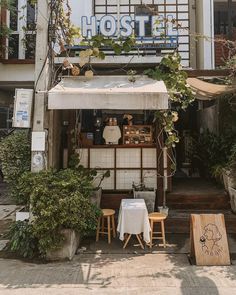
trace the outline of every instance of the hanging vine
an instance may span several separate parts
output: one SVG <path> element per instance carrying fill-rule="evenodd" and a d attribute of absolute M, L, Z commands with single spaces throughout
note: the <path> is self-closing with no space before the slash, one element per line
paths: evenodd
<path fill-rule="evenodd" d="M 166 131 L 165 132 L 167 136 L 165 143 L 167 147 L 174 147 L 179 141 L 178 133 L 175 129 L 175 124 L 178 120 L 178 114 L 177 110 L 181 109 L 186 110 L 189 105 L 195 100 L 195 94 L 191 87 L 187 84 L 187 73 L 182 69 L 181 62 L 181 58 L 179 54 L 175 52 L 174 54 L 171 54 L 164 56 L 159 65 L 154 69 L 149 69 L 144 72 L 146 74 L 150 77 L 156 80 L 164 82 L 168 90 L 169 96 L 172 104 L 175 104 L 176 111 L 169 110 L 165 110 L 156 112 L 156 118 L 162 127 L 162 131 Z"/>

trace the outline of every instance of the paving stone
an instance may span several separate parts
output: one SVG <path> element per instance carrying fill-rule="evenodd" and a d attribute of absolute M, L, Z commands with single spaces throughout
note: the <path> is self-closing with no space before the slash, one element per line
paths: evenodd
<path fill-rule="evenodd" d="M 9 241 L 10 240 L 0 240 L 0 251 L 2 251 L 6 246 Z"/>
<path fill-rule="evenodd" d="M 214 295 L 223 294 L 236 294 L 236 266 L 220 267 L 199 267 L 190 265 L 186 254 L 144 254 L 140 255 L 124 254 L 94 254 L 83 254 L 76 256 L 74 260 L 70 262 L 51 263 L 43 264 L 29 263 L 17 260 L 8 260 L 0 259 L 0 294 L 8 295 L 29 294 L 35 295 L 40 294 L 100 294 L 104 295 L 109 294 L 126 294 L 130 295 L 149 294 L 175 294 L 194 295 L 210 294 Z"/>

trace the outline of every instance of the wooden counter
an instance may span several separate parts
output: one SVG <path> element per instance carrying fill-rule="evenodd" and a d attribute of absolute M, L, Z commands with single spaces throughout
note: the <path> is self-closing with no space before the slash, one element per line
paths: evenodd
<path fill-rule="evenodd" d="M 107 145 L 103 144 L 105 145 L 83 145 L 82 148 L 156 148 L 156 144 L 135 144 L 131 145 L 130 143 L 130 145 L 126 144 L 128 145 L 123 144 L 117 145 Z"/>

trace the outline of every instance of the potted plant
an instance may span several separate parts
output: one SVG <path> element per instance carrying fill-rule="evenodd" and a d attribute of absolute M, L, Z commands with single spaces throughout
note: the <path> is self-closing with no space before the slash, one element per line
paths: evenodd
<path fill-rule="evenodd" d="M 95 170 L 90 170 L 90 172 L 94 177 L 92 184 L 93 184 L 93 190 L 90 199 L 93 205 L 94 203 L 99 209 L 100 207 L 101 200 L 102 194 L 102 189 L 101 185 L 104 179 L 110 177 L 110 170 L 104 171 L 106 172 L 101 171 L 99 172 Z"/>
<path fill-rule="evenodd" d="M 137 184 L 133 183 L 132 187 L 133 189 L 134 198 L 139 199 L 144 199 L 145 202 L 147 207 L 148 213 L 150 213 L 154 212 L 156 196 L 156 190 L 153 188 L 146 187 L 146 186 L 143 181 L 141 183 Z"/>
<path fill-rule="evenodd" d="M 88 169 L 84 167 L 84 166 L 80 164 L 80 158 L 77 153 L 76 153 L 71 156 L 69 164 L 69 167 L 87 176 L 90 181 L 91 181 L 92 185 L 93 188 L 91 193 L 90 198 L 91 203 L 95 205 L 99 208 L 100 208 L 101 199 L 102 193 L 102 189 L 101 185 L 105 178 L 109 178 L 110 176 L 110 170 L 102 171 L 98 171 L 95 169 Z"/>
<path fill-rule="evenodd" d="M 90 176 L 82 170 L 64 169 L 66 170 L 54 171 L 50 170 L 41 172 L 36 174 L 28 173 L 24 175 L 25 184 L 26 188 L 31 183 L 30 189 L 24 191 L 30 195 L 30 201 L 33 218 L 30 222 L 32 238 L 37 241 L 38 253 L 42 256 L 50 260 L 72 259 L 79 245 L 82 236 L 96 229 L 97 220 L 101 213 L 97 207 L 91 203 L 90 198 L 93 188 Z M 19 237 L 23 239 L 22 246 L 24 243 L 24 236 Z"/>
<path fill-rule="evenodd" d="M 231 155 L 228 166 L 229 174 L 230 181 L 228 182 L 229 186 L 229 192 L 230 198 L 231 208 L 234 213 L 236 213 L 236 143 L 231 150 Z"/>
<path fill-rule="evenodd" d="M 222 176 L 224 187 L 227 192 L 229 192 L 229 188 L 234 186 L 234 179 L 231 174 L 231 171 L 226 167 L 224 168 L 222 168 Z"/>

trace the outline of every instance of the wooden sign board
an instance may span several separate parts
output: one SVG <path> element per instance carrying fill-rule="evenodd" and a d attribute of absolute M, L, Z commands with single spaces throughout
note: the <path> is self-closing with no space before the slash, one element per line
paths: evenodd
<path fill-rule="evenodd" d="M 190 227 L 190 243 L 191 247 L 190 256 L 196 260 L 196 265 L 203 266 L 231 265 L 230 258 L 225 224 L 224 215 L 222 214 L 191 214 Z"/>

